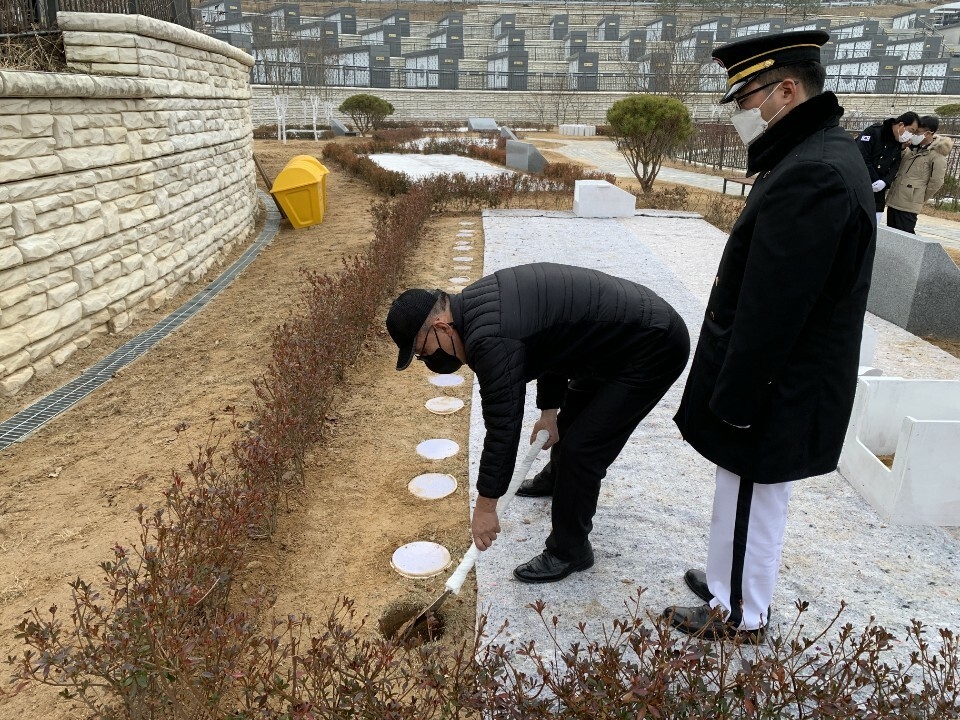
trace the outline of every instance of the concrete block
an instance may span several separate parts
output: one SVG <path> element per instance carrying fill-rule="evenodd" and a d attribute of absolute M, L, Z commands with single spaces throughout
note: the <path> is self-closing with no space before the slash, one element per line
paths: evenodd
<path fill-rule="evenodd" d="M 876 256 L 874 262 L 871 288 L 867 306 L 869 311 L 919 336 L 932 335 L 942 339 L 960 341 L 960 314 L 957 310 L 957 299 L 960 295 L 960 270 L 936 241 L 883 226 L 878 228 Z"/>
<path fill-rule="evenodd" d="M 356 136 L 356 132 L 350 130 L 342 123 L 335 118 L 330 120 L 330 124 L 331 130 L 335 136 Z"/>
<path fill-rule="evenodd" d="M 0 391 L 4 396 L 11 397 L 17 394 L 29 380 L 33 377 L 35 372 L 31 366 L 12 374 L 0 381 Z"/>
<path fill-rule="evenodd" d="M 488 132 L 495 132 L 499 130 L 499 127 L 495 119 L 491 118 L 478 118 L 468 118 L 467 127 L 469 131 Z"/>
<path fill-rule="evenodd" d="M 520 139 L 510 128 L 505 126 L 500 126 L 500 136 L 508 140 L 519 141 Z"/>
<path fill-rule="evenodd" d="M 559 131 L 561 135 L 565 135 L 591 137 L 596 135 L 596 125 L 578 124 L 561 124 L 559 127 Z"/>
<path fill-rule="evenodd" d="M 527 172 L 542 173 L 546 166 L 546 160 L 538 150 L 531 143 L 525 143 L 514 140 L 507 140 L 506 145 L 506 166 L 510 168 Z"/>
<path fill-rule="evenodd" d="M 892 524 L 960 526 L 960 380 L 916 380 L 891 377 L 861 377 L 858 381 L 857 394 L 839 465 L 839 472 L 871 505 L 884 520 Z M 892 465 L 889 469 L 878 457 L 894 455 Z"/>
<path fill-rule="evenodd" d="M 861 341 L 859 363 L 862 366 L 872 366 L 874 360 L 877 344 L 878 335 L 876 330 L 864 323 Z"/>
<path fill-rule="evenodd" d="M 574 199 L 574 215 L 578 217 L 632 217 L 635 213 L 636 197 L 630 193 L 602 180 L 577 180 L 575 184 Z"/>

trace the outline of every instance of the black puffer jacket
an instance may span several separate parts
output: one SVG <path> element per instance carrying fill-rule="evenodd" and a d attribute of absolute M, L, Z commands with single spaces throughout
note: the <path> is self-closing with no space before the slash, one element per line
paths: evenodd
<path fill-rule="evenodd" d="M 670 328 L 682 320 L 668 303 L 644 286 L 594 270 L 548 263 L 537 263 L 504 269 L 478 280 L 450 299 L 454 322 L 464 342 L 468 364 L 476 374 L 479 383 L 486 434 L 479 467 L 478 490 L 482 496 L 496 498 L 506 492 L 514 467 L 521 433 L 526 383 L 538 379 L 537 406 L 542 409 L 560 408 L 569 380 L 580 377 L 616 377 L 641 349 L 641 328 Z"/>

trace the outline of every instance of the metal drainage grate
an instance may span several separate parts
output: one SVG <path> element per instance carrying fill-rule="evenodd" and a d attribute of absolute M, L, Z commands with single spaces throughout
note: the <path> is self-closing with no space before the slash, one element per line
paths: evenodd
<path fill-rule="evenodd" d="M 71 407 L 112 378 L 115 373 L 135 360 L 200 310 L 239 275 L 274 238 L 279 228 L 280 214 L 269 197 L 260 190 L 266 213 L 266 222 L 258 238 L 229 268 L 184 304 L 150 328 L 132 339 L 86 370 L 78 377 L 54 391 L 0 424 L 0 451 L 17 442 Z"/>

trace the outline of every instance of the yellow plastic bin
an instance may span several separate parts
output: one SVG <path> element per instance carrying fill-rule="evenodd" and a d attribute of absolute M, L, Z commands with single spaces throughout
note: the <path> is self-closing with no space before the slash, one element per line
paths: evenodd
<path fill-rule="evenodd" d="M 326 204 L 326 176 L 330 171 L 311 155 L 299 155 L 291 159 L 276 178 L 270 191 L 281 207 L 294 228 L 301 228 L 322 222 Z"/>

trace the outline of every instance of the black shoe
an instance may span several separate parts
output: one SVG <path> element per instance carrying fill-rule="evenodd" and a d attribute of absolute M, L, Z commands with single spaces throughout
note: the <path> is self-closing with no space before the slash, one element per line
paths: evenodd
<path fill-rule="evenodd" d="M 696 596 L 708 604 L 712 600 L 714 596 L 709 589 L 705 572 L 695 569 L 690 569 L 685 572 L 684 579 L 687 586 Z M 767 618 L 768 623 L 771 615 L 771 607 L 768 607 Z"/>
<path fill-rule="evenodd" d="M 758 643 L 764 639 L 765 633 L 765 628 L 739 630 L 734 624 L 724 620 L 722 608 L 712 609 L 708 603 L 700 606 L 688 607 L 670 606 L 663 611 L 663 616 L 669 620 L 672 627 L 684 633 L 707 641 L 728 640 L 739 640 L 743 642 Z"/>
<path fill-rule="evenodd" d="M 595 559 L 591 548 L 586 555 L 580 559 L 572 561 L 565 561 L 558 558 L 548 550 L 544 550 L 541 554 L 514 569 L 513 575 L 516 579 L 525 583 L 543 583 L 554 582 L 562 579 L 574 572 L 585 570 L 593 566 Z"/>
<path fill-rule="evenodd" d="M 546 467 L 534 476 L 525 480 L 517 490 L 516 495 L 522 497 L 549 497 L 553 495 L 554 483 L 547 468 Z"/>
<path fill-rule="evenodd" d="M 708 587 L 707 580 L 705 572 L 695 569 L 690 569 L 685 572 L 684 579 L 686 584 L 691 591 L 699 598 L 708 604 L 714 597 Z"/>

